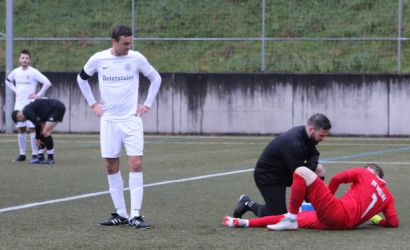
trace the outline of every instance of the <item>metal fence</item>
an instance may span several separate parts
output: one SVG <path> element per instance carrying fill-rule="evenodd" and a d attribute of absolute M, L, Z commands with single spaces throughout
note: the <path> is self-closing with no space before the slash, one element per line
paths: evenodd
<path fill-rule="evenodd" d="M 135 48 L 142 51 L 161 72 L 285 72 L 308 73 L 410 73 L 410 62 L 402 56 L 410 52 L 409 43 L 410 26 L 403 16 L 410 4 L 409 0 L 386 1 L 382 0 L 363 0 L 341 1 L 317 0 L 304 1 L 298 0 L 281 1 L 277 0 L 218 0 L 200 1 L 178 0 L 144 0 L 112 1 L 104 0 L 97 2 L 90 0 L 67 1 L 63 0 L 44 1 L 14 1 L 14 58 L 22 47 L 29 47 L 33 52 L 35 66 L 44 71 L 78 71 L 91 54 L 110 45 L 109 33 L 114 24 L 123 23 L 131 26 L 136 33 Z M 5 57 L 6 32 L 0 29 L 0 60 Z M 3 1 L 0 11 L 5 14 L 6 1 Z M 3 26 L 7 26 L 5 18 Z"/>
<path fill-rule="evenodd" d="M 4 13 L 4 18 L 0 18 L 0 68 L 5 68 L 6 74 L 11 71 L 21 49 L 26 48 L 33 52 L 32 65 L 42 71 L 55 72 L 78 72 L 93 53 L 111 46 L 110 31 L 115 24 L 123 24 L 131 26 L 135 33 L 134 48 L 141 51 L 160 72 L 204 72 L 329 73 L 410 73 L 410 59 L 405 56 L 410 53 L 410 21 L 405 13 L 409 13 L 410 0 L 351 0 L 347 1 L 329 0 L 215 0 L 202 1 L 182 0 L 81 0 L 72 1 L 60 0 L 0 0 L 0 13 Z M 12 95 L 6 87 L 5 96 L 6 110 L 12 110 Z M 12 123 L 6 120 L 6 132 L 12 131 Z"/>

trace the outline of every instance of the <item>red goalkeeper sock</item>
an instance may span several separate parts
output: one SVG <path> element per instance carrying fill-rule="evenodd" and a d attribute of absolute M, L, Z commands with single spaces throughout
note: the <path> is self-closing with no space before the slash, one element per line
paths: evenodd
<path fill-rule="evenodd" d="M 304 198 L 306 194 L 306 183 L 304 179 L 298 174 L 295 172 L 293 175 L 293 182 L 291 188 L 290 194 L 289 209 L 289 213 L 296 214 L 298 214 L 300 206 L 302 205 Z"/>
<path fill-rule="evenodd" d="M 275 224 L 279 222 L 284 216 L 285 215 L 276 215 L 274 216 L 266 216 L 258 218 L 253 218 L 248 220 L 249 222 L 249 227 L 265 227 L 268 225 Z"/>

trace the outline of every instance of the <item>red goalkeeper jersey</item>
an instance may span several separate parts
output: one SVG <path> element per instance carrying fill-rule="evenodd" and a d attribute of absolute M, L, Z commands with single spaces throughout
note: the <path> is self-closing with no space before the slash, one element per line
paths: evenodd
<path fill-rule="evenodd" d="M 394 206 L 394 199 L 387 187 L 384 180 L 379 178 L 368 170 L 364 168 L 354 168 L 336 174 L 331 180 L 328 186 L 318 178 L 310 185 L 307 187 L 308 197 L 316 210 L 314 211 L 307 211 L 299 213 L 298 218 L 299 227 L 306 228 L 324 230 L 331 230 L 350 229 L 356 227 L 365 222 L 378 213 L 383 212 L 385 218 L 378 224 L 385 227 L 398 227 L 399 221 L 396 210 Z M 249 220 L 249 227 L 259 227 L 278 223 L 285 215 L 279 215 L 277 216 L 268 216 Z M 335 197 L 334 194 L 341 183 L 351 183 L 350 187 L 344 195 L 340 198 Z"/>
<path fill-rule="evenodd" d="M 328 186 L 330 191 L 334 194 L 337 190 L 340 184 L 345 183 L 351 183 L 351 185 L 345 194 L 340 198 L 341 206 L 345 213 L 343 224 L 348 228 L 353 228 L 365 222 L 378 213 L 383 212 L 385 218 L 381 221 L 380 225 L 388 227 L 398 227 L 399 222 L 396 210 L 394 204 L 394 200 L 393 196 L 388 189 L 384 180 L 381 179 L 367 169 L 363 168 L 353 168 L 341 172 L 335 175 L 331 180 Z"/>

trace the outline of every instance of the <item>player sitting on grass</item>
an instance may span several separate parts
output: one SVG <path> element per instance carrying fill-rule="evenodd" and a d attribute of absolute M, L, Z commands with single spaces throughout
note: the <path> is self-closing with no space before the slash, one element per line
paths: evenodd
<path fill-rule="evenodd" d="M 267 227 L 272 230 L 297 230 L 297 227 L 324 230 L 329 230 L 352 229 L 362 224 L 370 219 L 372 223 L 385 227 L 399 227 L 399 219 L 395 208 L 393 195 L 389 191 L 383 178 L 383 171 L 380 166 L 373 164 L 369 164 L 362 168 L 355 168 L 343 171 L 335 175 L 331 180 L 328 186 L 312 171 L 305 167 L 300 167 L 294 172 L 290 195 L 289 210 L 287 214 L 250 219 L 233 218 L 228 216 L 224 217 L 223 225 L 227 227 Z M 316 211 L 308 211 L 299 213 L 299 209 L 306 194 Z M 335 193 L 341 183 L 351 183 L 350 187 L 347 191 L 341 198 L 336 198 Z M 385 219 L 376 214 L 383 212 Z"/>

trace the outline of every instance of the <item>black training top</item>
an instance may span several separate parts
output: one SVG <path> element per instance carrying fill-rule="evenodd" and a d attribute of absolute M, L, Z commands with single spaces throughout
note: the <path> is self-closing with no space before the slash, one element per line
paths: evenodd
<path fill-rule="evenodd" d="M 296 168 L 301 166 L 305 166 L 315 171 L 317 167 L 319 157 L 319 153 L 316 148 L 316 143 L 308 137 L 305 126 L 297 126 L 273 139 L 267 146 L 261 155 L 255 168 L 255 173 L 259 174 L 259 179 L 265 183 L 283 183 L 289 186 L 292 182 L 292 175 Z"/>
<path fill-rule="evenodd" d="M 36 135 L 36 139 L 40 139 L 41 131 L 41 123 L 46 122 L 50 114 L 54 111 L 53 108 L 58 105 L 64 105 L 63 103 L 57 100 L 53 99 L 46 99 L 40 98 L 30 103 L 24 107 L 23 111 L 22 111 L 26 119 L 30 121 L 35 125 Z"/>

